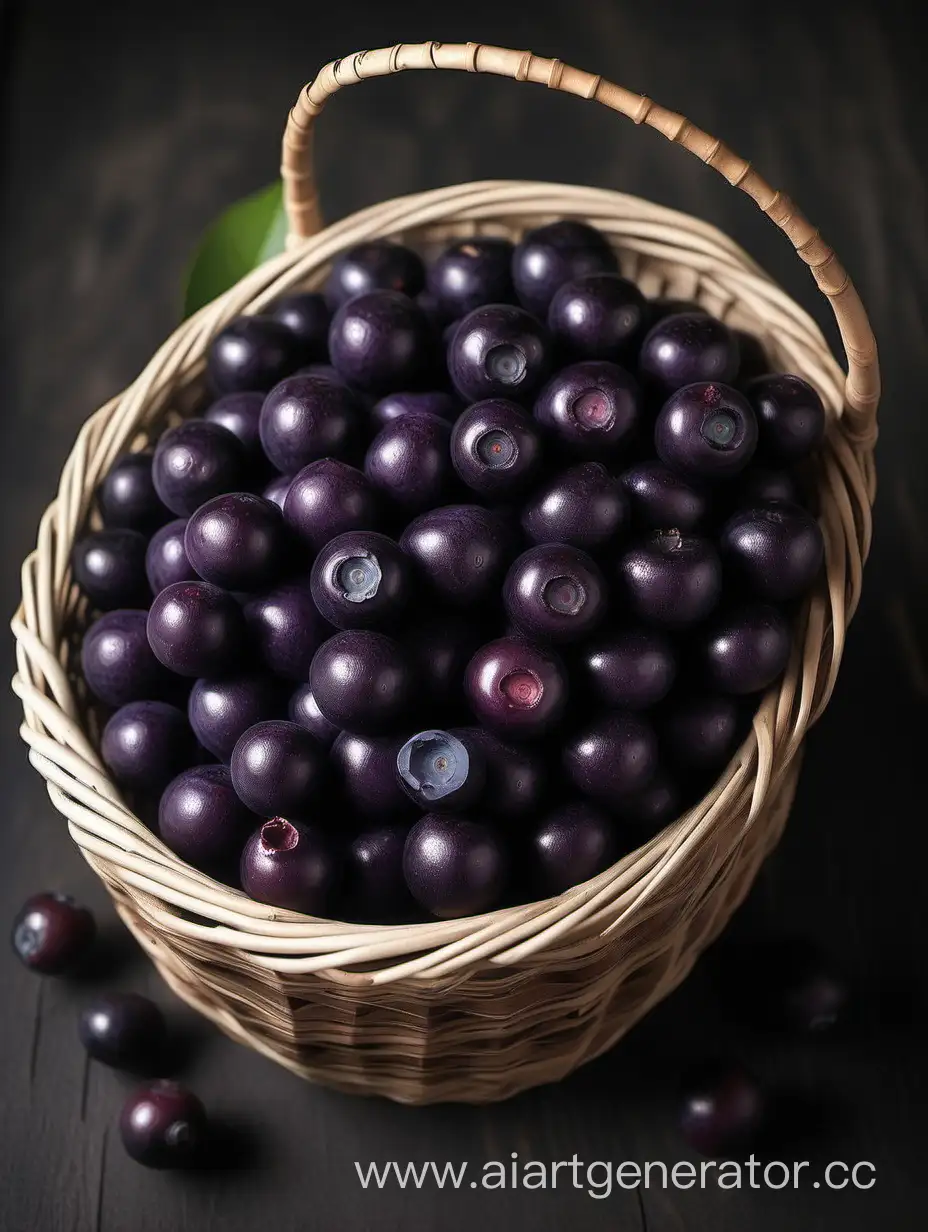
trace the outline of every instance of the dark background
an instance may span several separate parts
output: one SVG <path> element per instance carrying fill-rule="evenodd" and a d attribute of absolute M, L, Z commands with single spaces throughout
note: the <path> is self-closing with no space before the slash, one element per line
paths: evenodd
<path fill-rule="evenodd" d="M 722 137 L 801 203 L 851 270 L 875 323 L 885 377 L 877 532 L 865 592 L 832 708 L 813 737 L 789 833 L 753 894 L 742 930 L 807 933 L 824 943 L 854 978 L 859 1019 L 844 1036 L 808 1044 L 745 1035 L 722 1022 L 704 968 L 614 1052 L 563 1083 L 493 1108 L 406 1109 L 317 1090 L 219 1036 L 177 1004 L 130 948 L 110 982 L 151 993 L 170 1010 L 185 1043 L 185 1073 L 223 1125 L 229 1166 L 197 1177 L 149 1174 L 125 1159 L 113 1129 L 124 1085 L 112 1072 L 87 1067 L 75 1037 L 75 1014 L 88 989 L 33 979 L 9 957 L 0 960 L 0 1227 L 6 1232 L 207 1232 L 509 1227 L 760 1232 L 923 1228 L 928 1068 L 925 1064 L 926 822 L 923 787 L 926 698 L 926 339 L 928 260 L 926 231 L 924 50 L 916 4 L 653 0 L 534 0 L 533 4 L 248 0 L 17 4 L 2 0 L 0 479 L 3 612 L 18 604 L 18 567 L 83 418 L 132 378 L 177 321 L 184 271 L 199 234 L 224 205 L 274 178 L 285 114 L 299 88 L 327 59 L 404 39 L 485 40 L 554 55 L 648 93 Z M 340 93 L 320 124 L 319 167 L 329 218 L 394 194 L 482 176 L 575 180 L 631 191 L 710 219 L 735 236 L 822 322 L 828 310 L 786 243 L 743 197 L 694 160 L 608 112 L 537 88 L 473 76 L 412 74 Z M 557 1192 L 362 1192 L 353 1160 L 570 1159 L 691 1159 L 673 1128 L 674 1083 L 688 1060 L 717 1049 L 746 1057 L 768 1080 L 806 1101 L 792 1148 L 800 1158 L 874 1162 L 878 1181 L 872 1190 L 617 1192 L 602 1202 L 562 1186 Z M 20 706 L 9 693 L 2 699 L 0 896 L 7 918 L 30 891 L 58 887 L 90 900 L 115 935 L 115 917 L 52 809 L 16 735 Z"/>

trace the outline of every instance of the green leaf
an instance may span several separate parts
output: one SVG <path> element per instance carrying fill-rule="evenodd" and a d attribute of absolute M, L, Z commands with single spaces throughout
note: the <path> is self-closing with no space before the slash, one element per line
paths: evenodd
<path fill-rule="evenodd" d="M 212 225 L 203 237 L 193 259 L 187 278 L 184 299 L 184 318 L 190 315 L 225 291 L 246 274 L 269 258 L 283 251 L 287 225 L 282 200 L 282 183 L 278 181 L 230 206 Z"/>

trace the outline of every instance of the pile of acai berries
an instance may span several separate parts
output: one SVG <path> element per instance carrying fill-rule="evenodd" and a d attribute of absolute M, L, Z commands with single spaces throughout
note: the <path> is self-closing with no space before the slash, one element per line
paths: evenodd
<path fill-rule="evenodd" d="M 601 233 L 575 220 L 531 230 L 516 247 L 502 238 L 474 237 L 452 244 L 427 267 L 417 252 L 386 240 L 359 245 L 336 260 L 323 292 L 290 295 L 265 314 L 234 319 L 212 342 L 207 361 L 212 400 L 200 416 L 165 430 L 153 452 L 120 457 L 97 493 L 102 526 L 74 547 L 73 574 L 100 615 L 84 636 L 81 667 L 89 689 L 109 711 L 100 750 L 110 774 L 178 856 L 265 903 L 333 918 L 381 921 L 461 916 L 559 893 L 603 870 L 701 798 L 743 739 L 759 697 L 786 669 L 797 607 L 822 570 L 823 542 L 803 468 L 824 437 L 825 414 L 819 394 L 798 376 L 771 373 L 760 345 L 691 303 L 649 301 L 619 273 L 615 253 Z"/>

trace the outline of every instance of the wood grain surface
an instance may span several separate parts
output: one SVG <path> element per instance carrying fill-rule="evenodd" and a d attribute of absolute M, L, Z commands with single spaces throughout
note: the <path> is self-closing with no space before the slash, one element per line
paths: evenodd
<path fill-rule="evenodd" d="M 208 1232 L 505 1228 L 736 1232 L 907 1232 L 924 1226 L 928 1093 L 925 1051 L 928 835 L 924 783 L 928 706 L 928 509 L 926 107 L 920 5 L 899 0 L 780 0 L 776 5 L 688 0 L 536 0 L 532 5 L 361 0 L 342 6 L 303 0 L 73 4 L 0 2 L 0 482 L 3 611 L 15 609 L 19 567 L 82 419 L 133 376 L 177 320 L 184 270 L 199 233 L 225 204 L 275 177 L 283 120 L 297 90 L 330 57 L 403 39 L 476 39 L 548 53 L 643 91 L 716 133 L 798 201 L 850 269 L 874 321 L 884 376 L 876 537 L 862 602 L 833 704 L 811 739 L 797 804 L 784 842 L 735 926 L 740 934 L 803 933 L 821 940 L 853 976 L 857 1017 L 841 1038 L 801 1043 L 747 1034 L 722 1018 L 705 962 L 684 987 L 615 1051 L 563 1083 L 497 1107 L 412 1109 L 336 1096 L 308 1086 L 217 1035 L 171 999 L 125 937 L 25 759 L 16 698 L 3 696 L 0 780 L 5 799 L 0 896 L 7 918 L 28 893 L 49 887 L 73 892 L 99 908 L 109 954 L 95 983 L 36 981 L 8 955 L 0 960 L 0 1229 L 4 1232 Z M 323 206 L 330 219 L 385 196 L 481 176 L 565 179 L 627 190 L 708 218 L 737 238 L 824 324 L 826 308 L 784 239 L 716 176 L 651 134 L 553 92 L 465 76 L 420 74 L 363 84 L 332 101 L 318 133 Z M 673 1127 L 675 1083 L 688 1061 L 716 1052 L 741 1056 L 784 1094 L 794 1132 L 767 1157 L 811 1160 L 801 1189 L 614 1190 L 596 1200 L 561 1176 L 556 1190 L 362 1189 L 353 1162 L 501 1160 L 692 1160 Z M 114 1124 L 127 1081 L 85 1060 L 76 1037 L 76 1012 L 99 984 L 147 991 L 166 1007 L 177 1032 L 179 1067 L 216 1115 L 222 1148 L 207 1170 L 189 1177 L 148 1173 L 125 1159 Z M 873 1162 L 877 1181 L 867 1192 L 812 1186 L 829 1160 Z"/>

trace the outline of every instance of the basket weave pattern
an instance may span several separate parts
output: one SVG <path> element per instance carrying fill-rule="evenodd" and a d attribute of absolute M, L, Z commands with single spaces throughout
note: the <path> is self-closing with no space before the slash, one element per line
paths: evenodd
<path fill-rule="evenodd" d="M 23 566 L 23 602 L 14 620 L 18 670 L 13 686 L 23 702 L 30 757 L 86 859 L 105 881 L 122 917 L 175 991 L 233 1035 L 302 1075 L 345 1090 L 382 1094 L 406 1102 L 491 1101 L 560 1077 L 607 1048 L 684 977 L 703 948 L 722 929 L 782 831 L 796 786 L 803 736 L 830 698 L 869 545 L 879 376 L 873 337 L 855 290 L 831 250 L 788 201 L 720 143 L 651 101 L 551 60 L 493 47 L 428 43 L 363 53 L 326 67 L 300 95 L 284 137 L 283 170 L 291 234 L 287 252 L 262 266 L 186 322 L 167 340 L 133 384 L 88 420 L 65 466 L 57 498 L 41 520 L 37 547 Z M 131 811 L 107 776 L 97 751 L 98 718 L 76 669 L 80 637 L 91 616 L 70 577 L 70 547 L 91 518 L 94 490 L 119 453 L 149 444 L 172 417 L 193 413 L 205 398 L 204 359 L 209 342 L 235 315 L 259 311 L 292 289 L 319 287 L 337 253 L 363 239 L 395 237 L 428 252 L 453 237 L 481 233 L 518 238 L 527 228 L 562 215 L 586 218 L 611 237 L 624 272 L 648 294 L 696 299 L 728 322 L 757 334 L 779 368 L 799 373 L 817 386 L 830 415 L 820 468 L 820 518 L 826 541 L 827 576 L 804 607 L 787 676 L 761 702 L 750 735 L 708 795 L 694 808 L 606 872 L 552 900 L 504 909 L 476 918 L 399 926 L 366 926 L 314 919 L 258 904 L 187 866 Z M 620 193 L 555 184 L 498 181 L 466 184 L 387 201 L 322 230 L 311 166 L 312 125 L 328 96 L 354 81 L 416 67 L 486 71 L 538 82 L 603 103 L 688 148 L 746 192 L 784 230 L 834 308 L 847 354 L 846 377 L 813 321 L 731 240 L 704 222 Z"/>

